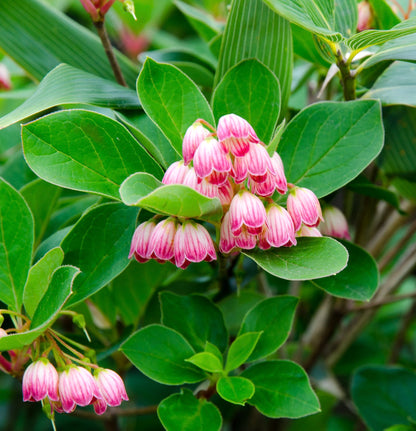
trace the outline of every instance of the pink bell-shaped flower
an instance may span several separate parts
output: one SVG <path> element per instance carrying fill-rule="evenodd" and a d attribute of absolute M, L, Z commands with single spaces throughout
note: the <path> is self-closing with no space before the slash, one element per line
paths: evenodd
<path fill-rule="evenodd" d="M 254 234 L 249 233 L 246 229 L 243 229 L 239 235 L 235 236 L 235 243 L 238 248 L 245 249 L 252 249 L 256 247 L 257 243 L 258 236 Z"/>
<path fill-rule="evenodd" d="M 177 228 L 177 221 L 174 217 L 170 217 L 166 219 L 159 222 L 154 229 L 150 238 L 150 246 L 152 249 L 152 257 L 161 262 L 168 261 L 172 261 L 174 264 L 174 240 Z"/>
<path fill-rule="evenodd" d="M 130 252 L 128 258 L 130 259 L 133 255 L 138 262 L 143 263 L 148 261 L 152 256 L 153 249 L 153 245 L 150 240 L 152 233 L 156 226 L 156 223 L 152 220 L 150 220 L 140 224 L 136 229 L 133 236 L 131 244 Z"/>
<path fill-rule="evenodd" d="M 181 160 L 171 164 L 166 171 L 162 180 L 162 183 L 166 185 L 171 184 L 183 184 L 185 178 L 188 173 L 190 168 L 184 165 L 184 162 Z"/>
<path fill-rule="evenodd" d="M 229 178 L 226 183 L 219 187 L 218 186 L 218 191 L 217 195 L 219 198 L 222 206 L 225 207 L 229 207 L 229 204 L 230 205 L 234 195 L 234 191 L 233 186 Z"/>
<path fill-rule="evenodd" d="M 101 395 L 101 399 L 97 399 L 93 401 L 94 408 L 97 414 L 102 414 L 105 412 L 107 405 L 112 406 L 119 406 L 123 400 L 128 401 L 128 396 L 125 389 L 124 383 L 120 376 L 117 373 L 110 369 L 97 368 L 94 373 L 94 377 L 100 393 Z"/>
<path fill-rule="evenodd" d="M 53 401 L 59 401 L 58 388 L 58 373 L 53 365 L 45 358 L 41 358 L 34 362 L 27 367 L 23 376 L 22 388 L 23 394 L 23 401 L 40 401 L 47 397 Z"/>
<path fill-rule="evenodd" d="M 290 191 L 287 200 L 287 209 L 294 223 L 294 227 L 297 232 L 301 228 L 302 223 L 309 227 L 317 227 L 319 223 L 323 220 L 321 209 L 318 198 L 316 196 L 312 191 L 306 188 L 294 186 Z"/>
<path fill-rule="evenodd" d="M 188 128 L 186 132 L 183 140 L 182 151 L 185 165 L 188 165 L 192 160 L 194 156 L 196 150 L 199 146 L 202 141 L 210 135 L 210 131 L 207 129 L 197 120 Z"/>
<path fill-rule="evenodd" d="M 185 178 L 183 184 L 188 186 L 192 188 L 203 195 L 210 198 L 217 197 L 218 193 L 218 186 L 210 183 L 205 179 L 199 180 L 195 173 L 194 168 L 191 168 Z"/>
<path fill-rule="evenodd" d="M 185 221 L 182 225 L 178 226 L 174 241 L 174 245 L 175 265 L 184 269 L 192 262 L 211 261 L 216 259 L 216 251 L 212 240 L 207 230 L 203 226 L 192 221 Z"/>
<path fill-rule="evenodd" d="M 296 236 L 299 237 L 322 237 L 322 235 L 320 231 L 315 227 L 310 227 L 303 224 L 302 224 L 300 229 L 296 232 Z"/>
<path fill-rule="evenodd" d="M 10 75 L 8 68 L 3 64 L 0 64 L 0 90 L 4 89 L 5 90 L 11 90 L 12 86 Z"/>
<path fill-rule="evenodd" d="M 266 180 L 268 174 L 275 176 L 276 172 L 271 159 L 267 151 L 263 145 L 249 143 L 249 151 L 242 157 L 236 157 L 234 161 L 232 174 L 234 177 L 236 183 L 240 183 L 245 180 L 248 176 L 255 181 L 260 183 Z"/>
<path fill-rule="evenodd" d="M 243 118 L 235 114 L 229 114 L 223 116 L 219 119 L 217 131 L 217 136 L 225 152 L 230 152 L 237 157 L 243 157 L 249 150 L 249 143 L 259 143 L 259 139 L 251 125 Z"/>
<path fill-rule="evenodd" d="M 266 223 L 260 235 L 260 240 L 259 244 L 260 248 L 266 249 L 271 246 L 276 247 L 289 246 L 296 245 L 295 232 L 293 222 L 288 212 L 282 207 L 273 203 L 268 206 L 266 210 Z"/>
<path fill-rule="evenodd" d="M 225 153 L 217 140 L 211 137 L 209 137 L 203 140 L 195 152 L 193 162 L 196 175 L 200 179 L 206 178 L 208 182 L 219 186 L 225 183 L 232 168 L 230 156 Z"/>
<path fill-rule="evenodd" d="M 230 219 L 231 231 L 234 236 L 239 236 L 244 228 L 251 234 L 255 235 L 260 233 L 265 222 L 266 218 L 266 211 L 262 202 L 259 198 L 246 190 L 243 190 L 236 194 L 231 203 L 229 211 L 230 215 Z"/>
<path fill-rule="evenodd" d="M 62 409 L 67 413 L 74 411 L 76 405 L 83 406 L 89 405 L 93 401 L 94 397 L 98 399 L 102 398 L 95 380 L 91 373 L 86 369 L 79 366 L 72 365 L 59 374 L 59 393 L 62 405 Z"/>
<path fill-rule="evenodd" d="M 220 235 L 219 248 L 221 252 L 227 254 L 234 250 L 237 246 L 236 245 L 235 238 L 231 231 L 230 212 L 228 211 L 223 218 L 220 230 Z"/>
<path fill-rule="evenodd" d="M 348 228 L 348 224 L 346 219 L 343 213 L 337 208 L 329 205 L 324 207 L 323 212 L 324 221 L 319 225 L 319 229 L 322 235 L 328 236 L 332 236 L 338 238 L 350 240 L 351 239 Z"/>

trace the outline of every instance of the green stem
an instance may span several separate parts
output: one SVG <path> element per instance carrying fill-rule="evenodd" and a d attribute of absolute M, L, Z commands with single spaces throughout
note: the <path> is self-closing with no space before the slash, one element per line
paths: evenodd
<path fill-rule="evenodd" d="M 340 71 L 341 75 L 341 82 L 343 87 L 344 99 L 347 101 L 356 99 L 356 88 L 355 71 L 350 70 L 350 65 L 346 59 L 345 59 L 339 50 L 336 55 L 337 59 L 336 63 Z"/>

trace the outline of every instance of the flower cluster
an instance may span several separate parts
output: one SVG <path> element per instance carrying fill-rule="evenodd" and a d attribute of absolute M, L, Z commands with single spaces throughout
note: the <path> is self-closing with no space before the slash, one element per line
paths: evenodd
<path fill-rule="evenodd" d="M 119 406 L 123 400 L 129 400 L 121 376 L 109 369 L 97 368 L 93 376 L 86 368 L 72 364 L 67 366 L 59 373 L 47 358 L 40 358 L 28 366 L 23 376 L 22 388 L 24 401 L 40 401 L 50 404 L 51 412 L 66 413 L 74 412 L 76 405 L 82 406 L 93 405 L 96 414 L 103 414 L 108 406 Z"/>
<path fill-rule="evenodd" d="M 180 184 L 189 186 L 209 198 L 218 197 L 223 207 L 224 213 L 220 229 L 219 250 L 225 254 L 242 249 L 251 249 L 257 246 L 263 249 L 296 245 L 296 236 L 322 236 L 316 228 L 323 219 L 319 202 L 313 192 L 305 188 L 287 184 L 282 160 L 277 152 L 270 156 L 265 146 L 259 139 L 251 125 L 244 119 L 234 114 L 228 114 L 220 118 L 216 130 L 203 120 L 196 120 L 186 131 L 183 141 L 183 160 L 173 163 L 166 172 L 162 181 L 165 184 Z M 156 217 L 151 220 L 140 224 L 134 233 L 129 257 L 133 256 L 141 263 L 153 258 L 161 262 L 170 261 L 183 269 L 191 262 L 209 261 L 216 259 L 214 244 L 207 230 L 201 225 L 189 220 L 179 221 L 173 216 L 159 222 Z M 272 198 L 275 193 L 285 195 L 288 191 L 287 208 L 277 204 Z"/>

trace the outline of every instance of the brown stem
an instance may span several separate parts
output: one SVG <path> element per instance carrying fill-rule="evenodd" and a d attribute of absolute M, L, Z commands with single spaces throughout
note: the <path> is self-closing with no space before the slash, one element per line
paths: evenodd
<path fill-rule="evenodd" d="M 346 311 L 349 312 L 358 312 L 366 310 L 378 308 L 384 305 L 390 304 L 396 302 L 408 299 L 416 298 L 416 291 L 410 293 L 399 295 L 393 295 L 387 296 L 381 300 L 375 301 L 357 306 L 348 308 Z"/>
<path fill-rule="evenodd" d="M 406 334 L 408 329 L 415 317 L 416 307 L 416 302 L 414 301 L 412 305 L 403 318 L 400 328 L 397 334 L 392 347 L 388 362 L 392 364 L 396 362 L 399 356 L 401 350 L 405 342 Z"/>
<path fill-rule="evenodd" d="M 340 359 L 343 354 L 373 317 L 377 310 L 375 307 L 364 311 L 347 325 L 342 330 L 328 347 L 329 354 L 327 358 L 327 364 L 331 367 Z M 400 284 L 410 273 L 416 265 L 416 244 L 413 244 L 395 266 L 395 268 L 389 275 L 380 287 L 376 295 L 376 299 L 382 299 L 395 290 Z"/>
<path fill-rule="evenodd" d="M 385 268 L 398 253 L 403 250 L 406 245 L 416 231 L 416 219 L 413 222 L 400 240 L 396 244 L 396 245 L 389 250 L 380 260 L 379 265 L 379 269 L 381 273 Z"/>
<path fill-rule="evenodd" d="M 111 408 L 106 412 L 102 415 L 98 415 L 89 411 L 77 410 L 72 413 L 72 415 L 83 418 L 101 421 L 108 421 L 112 417 L 117 417 L 138 416 L 152 414 L 157 411 L 157 405 L 151 405 L 151 406 L 132 408 L 119 408 L 115 407 Z"/>
<path fill-rule="evenodd" d="M 118 83 L 123 86 L 127 87 L 127 84 L 125 80 L 120 67 L 116 58 L 107 32 L 104 23 L 104 18 L 97 21 L 93 21 L 95 27 L 100 38 L 106 54 L 109 61 L 115 77 Z"/>

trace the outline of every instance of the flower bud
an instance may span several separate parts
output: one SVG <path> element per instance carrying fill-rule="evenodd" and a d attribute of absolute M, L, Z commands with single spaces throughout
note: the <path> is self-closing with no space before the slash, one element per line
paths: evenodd
<path fill-rule="evenodd" d="M 58 388 L 58 374 L 54 366 L 45 358 L 41 358 L 27 367 L 23 376 L 22 386 L 23 396 L 23 401 L 40 401 L 48 396 L 51 401 L 59 401 Z"/>
<path fill-rule="evenodd" d="M 323 209 L 323 213 L 324 221 L 319 225 L 319 229 L 322 235 L 328 236 L 332 236 L 338 238 L 350 240 L 350 235 L 348 229 L 348 224 L 346 219 L 344 215 L 338 208 L 328 205 Z"/>
<path fill-rule="evenodd" d="M 297 232 L 301 228 L 302 223 L 310 227 L 314 227 L 318 226 L 319 222 L 323 220 L 319 201 L 314 193 L 309 189 L 295 186 L 290 191 L 287 200 L 287 209 L 294 223 L 294 227 Z"/>

